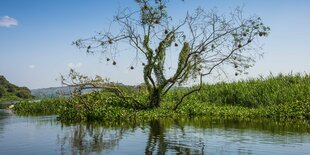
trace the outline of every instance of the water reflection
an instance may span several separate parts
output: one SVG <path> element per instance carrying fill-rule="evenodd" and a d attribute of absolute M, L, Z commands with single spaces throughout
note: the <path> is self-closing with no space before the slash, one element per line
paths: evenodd
<path fill-rule="evenodd" d="M 60 143 L 61 149 L 61 154 L 66 154 L 66 147 L 70 146 L 71 154 L 76 154 L 85 155 L 96 152 L 96 153 L 100 153 L 100 152 L 112 150 L 117 146 L 123 135 L 126 131 L 126 129 L 120 128 L 107 128 L 101 127 L 97 125 L 91 124 L 79 124 L 79 125 L 68 127 L 70 128 L 63 136 L 58 134 L 57 139 L 59 145 Z"/>
<path fill-rule="evenodd" d="M 198 138 L 186 136 L 186 132 L 183 125 L 180 125 L 179 121 L 174 121 L 173 124 L 158 120 L 154 120 L 149 123 L 149 125 L 150 129 L 145 152 L 147 154 L 157 154 L 159 155 L 168 153 L 181 154 L 203 154 L 204 152 L 204 145 L 200 138 Z M 190 145 L 185 143 L 181 143 L 184 142 L 189 141 L 193 144 L 196 144 L 196 146 Z"/>
<path fill-rule="evenodd" d="M 128 124 L 124 123 L 111 127 L 107 127 L 100 125 L 90 124 L 78 125 L 73 127 L 57 142 L 62 145 L 63 151 L 68 142 L 72 154 L 78 154 L 101 153 L 103 152 L 113 154 L 117 154 L 115 150 L 123 149 L 130 151 L 132 148 L 125 146 L 120 147 L 120 143 L 126 143 L 123 141 L 132 141 L 127 136 L 131 134 L 136 135 L 133 142 L 138 144 L 145 143 L 144 153 L 148 155 L 153 154 L 159 155 L 164 154 L 215 154 L 219 153 L 224 154 L 250 154 L 261 151 L 260 149 L 270 145 L 279 145 L 276 147 L 299 147 L 304 143 L 310 143 L 310 139 L 304 138 L 309 136 L 309 126 L 303 126 L 295 124 L 280 124 L 275 122 L 255 121 L 210 120 L 196 119 L 191 120 L 187 119 L 172 120 L 167 119 L 163 120 L 154 120 L 144 124 Z M 146 134 L 140 134 L 136 132 L 138 127 Z M 142 147 L 142 145 L 138 145 L 137 147 Z M 255 148 L 256 144 L 259 147 Z"/>
<path fill-rule="evenodd" d="M 297 123 L 293 124 L 285 123 L 273 122 L 269 120 L 254 120 L 246 121 L 226 120 L 198 119 L 184 119 L 180 118 L 176 120 L 169 119 L 155 120 L 148 122 L 106 122 L 102 123 L 74 124 L 65 125 L 56 120 L 56 116 L 23 117 L 14 115 L 6 110 L 0 110 L 0 154 L 79 154 L 83 155 L 90 154 L 155 154 L 159 155 L 164 154 L 305 154 L 310 152 L 310 131 L 309 123 Z"/>
<path fill-rule="evenodd" d="M 119 126 L 115 127 L 104 127 L 97 124 L 81 124 L 69 127 L 70 129 L 63 135 L 57 135 L 57 142 L 61 147 L 61 154 L 66 154 L 68 150 L 65 148 L 70 147 L 69 151 L 72 154 L 79 154 L 84 155 L 94 153 L 101 153 L 103 152 L 113 154 L 113 150 L 118 148 L 122 149 L 124 148 L 119 148 L 119 144 L 122 139 L 129 140 L 125 138 L 129 134 L 136 134 L 137 127 L 140 126 L 139 128 L 146 133 L 145 136 L 147 135 L 145 148 L 145 154 L 149 155 L 152 154 L 158 154 L 158 155 L 170 153 L 177 154 L 203 154 L 204 145 L 201 138 L 196 138 L 191 136 L 187 136 L 184 126 L 181 126 L 178 121 L 166 121 L 154 120 L 147 124 L 133 125 L 123 124 Z M 136 137 L 135 141 L 143 140 L 143 137 Z M 128 151 L 133 148 L 125 146 Z M 187 144 L 183 142 L 190 142 L 193 144 Z"/>
<path fill-rule="evenodd" d="M 6 123 L 4 122 L 6 122 L 8 117 L 9 117 L 9 112 L 7 110 L 3 109 L 0 108 L 0 137 L 3 132 L 4 128 L 4 127 Z"/>

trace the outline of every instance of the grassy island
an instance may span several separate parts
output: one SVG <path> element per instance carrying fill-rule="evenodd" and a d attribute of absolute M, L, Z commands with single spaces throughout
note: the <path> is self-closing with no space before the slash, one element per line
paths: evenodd
<path fill-rule="evenodd" d="M 288 122 L 308 122 L 310 119 L 310 75 L 279 75 L 275 77 L 271 76 L 264 78 L 254 79 L 229 83 L 224 82 L 211 85 L 204 84 L 202 90 L 189 97 L 175 110 L 173 110 L 174 101 L 182 91 L 189 88 L 177 88 L 170 92 L 165 98 L 160 108 L 144 108 L 143 105 L 138 105 L 134 103 L 125 103 L 120 100 L 109 93 L 105 92 L 93 92 L 81 95 L 76 97 L 64 99 L 49 99 L 31 103 L 27 101 L 21 102 L 15 105 L 14 110 L 16 113 L 26 115 L 58 115 L 59 120 L 66 122 L 103 121 L 144 121 L 163 118 L 197 117 L 201 117 L 219 119 L 235 119 L 239 120 L 262 119 L 270 119 Z M 142 92 L 134 92 L 135 97 L 143 100 L 145 97 Z"/>

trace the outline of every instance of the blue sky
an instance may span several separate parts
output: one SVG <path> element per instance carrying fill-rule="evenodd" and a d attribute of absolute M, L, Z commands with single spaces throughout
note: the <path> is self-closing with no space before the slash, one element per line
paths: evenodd
<path fill-rule="evenodd" d="M 142 74 L 141 69 L 130 71 L 128 67 L 132 62 L 131 55 L 127 55 L 123 56 L 118 59 L 119 63 L 116 67 L 101 60 L 99 55 L 88 55 L 83 51 L 71 45 L 71 42 L 80 38 L 87 38 L 105 29 L 108 25 L 119 8 L 129 7 L 136 8 L 133 0 L 31 0 L 23 1 L 19 0 L 0 0 L 0 75 L 4 75 L 10 82 L 20 86 L 26 86 L 32 89 L 56 86 L 60 86 L 60 82 L 55 80 L 61 72 L 63 74 L 68 73 L 69 67 L 75 67 L 81 72 L 91 75 L 100 75 L 125 84 L 137 84 L 142 82 Z M 302 72 L 310 73 L 310 28 L 310 0 L 262 0 L 258 1 L 250 0 L 185 0 L 185 2 L 177 1 L 168 5 L 168 9 L 172 16 L 182 17 L 187 11 L 190 11 L 199 6 L 206 9 L 215 8 L 222 13 L 228 12 L 238 6 L 243 6 L 246 15 L 257 15 L 261 17 L 266 25 L 271 26 L 271 33 L 268 38 L 261 41 L 263 47 L 264 57 L 258 60 L 254 67 L 249 70 L 250 74 L 241 78 L 257 77 L 259 75 L 267 76 L 270 72 L 275 74 L 279 73 Z"/>

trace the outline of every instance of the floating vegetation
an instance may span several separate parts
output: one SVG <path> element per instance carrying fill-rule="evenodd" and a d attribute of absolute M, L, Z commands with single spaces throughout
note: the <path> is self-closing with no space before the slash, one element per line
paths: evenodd
<path fill-rule="evenodd" d="M 302 121 L 309 122 L 310 118 L 310 77 L 307 75 L 280 75 L 275 77 L 271 76 L 266 78 L 255 79 L 230 83 L 220 83 L 212 85 L 205 84 L 200 92 L 188 97 L 180 107 L 176 110 L 172 110 L 174 103 L 188 88 L 177 88 L 170 92 L 163 100 L 163 105 L 159 108 L 155 108 L 151 109 L 144 105 L 139 105 L 135 103 L 131 103 L 125 102 L 109 93 L 105 92 L 93 92 L 72 98 L 64 99 L 54 99 L 44 100 L 34 103 L 24 101 L 16 104 L 13 110 L 19 114 L 44 115 L 57 114 L 60 121 L 69 122 L 92 121 L 145 121 L 154 119 L 188 117 L 192 118 L 197 117 L 246 120 L 257 119 L 271 119 L 279 121 L 292 122 Z M 131 92 L 136 100 L 145 101 L 147 96 L 143 90 L 138 90 L 132 89 L 127 92 Z"/>

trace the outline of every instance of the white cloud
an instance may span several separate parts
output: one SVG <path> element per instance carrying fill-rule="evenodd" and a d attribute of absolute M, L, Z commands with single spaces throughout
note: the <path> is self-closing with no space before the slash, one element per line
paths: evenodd
<path fill-rule="evenodd" d="M 34 65 L 29 65 L 28 68 L 33 69 L 37 66 Z"/>
<path fill-rule="evenodd" d="M 74 64 L 76 63 L 69 63 L 67 66 L 71 69 L 79 69 L 82 65 L 83 64 L 79 62 L 79 63 Z"/>
<path fill-rule="evenodd" d="M 0 27 L 8 27 L 17 26 L 18 25 L 18 21 L 15 19 L 8 16 L 3 16 L 5 17 L 0 17 Z"/>

